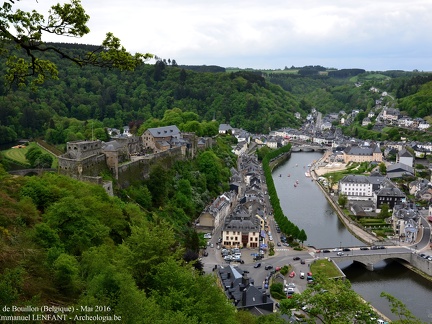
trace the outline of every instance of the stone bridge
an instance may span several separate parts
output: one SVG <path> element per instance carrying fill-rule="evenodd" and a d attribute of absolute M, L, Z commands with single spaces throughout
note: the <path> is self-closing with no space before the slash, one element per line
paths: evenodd
<path fill-rule="evenodd" d="M 327 147 L 322 146 L 318 145 L 299 145 L 293 144 L 292 148 L 291 149 L 292 152 L 323 152 L 327 150 Z"/>
<path fill-rule="evenodd" d="M 57 172 L 57 169 L 47 168 L 40 168 L 36 169 L 25 169 L 10 171 L 7 172 L 12 175 L 29 176 L 36 175 L 40 175 L 45 172 Z"/>
<path fill-rule="evenodd" d="M 335 256 L 331 258 L 335 263 L 339 263 L 343 261 L 349 261 L 358 262 L 364 265 L 368 270 L 373 271 L 374 269 L 374 264 L 375 264 L 381 261 L 390 260 L 402 261 L 408 263 L 412 266 L 431 276 L 432 274 L 432 262 L 422 258 L 419 255 L 408 250 L 406 251 L 393 251 L 389 248 L 380 251 L 383 251 L 377 254 L 375 249 L 374 251 L 376 253 L 370 253 L 373 251 L 362 251 L 363 253 L 353 254 L 349 254 L 352 252 L 343 252 L 347 253 L 342 256 Z"/>

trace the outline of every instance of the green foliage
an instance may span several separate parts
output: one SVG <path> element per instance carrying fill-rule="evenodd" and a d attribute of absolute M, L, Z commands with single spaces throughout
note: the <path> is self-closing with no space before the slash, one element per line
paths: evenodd
<path fill-rule="evenodd" d="M 3 305 L 11 305 L 15 304 L 20 296 L 24 279 L 23 276 L 25 273 L 22 268 L 18 267 L 13 269 L 6 269 L 1 273 L 0 278 L 0 291 L 2 292 L 0 295 L 0 303 Z"/>
<path fill-rule="evenodd" d="M 281 283 L 274 283 L 270 285 L 270 293 L 273 298 L 278 299 L 285 299 L 286 297 L 286 296 L 283 290 L 283 284 Z"/>
<path fill-rule="evenodd" d="M 79 264 L 77 260 L 73 256 L 63 253 L 53 262 L 54 279 L 59 288 L 63 291 L 68 295 L 78 291 L 79 277 Z"/>
<path fill-rule="evenodd" d="M 360 321 L 369 320 L 373 311 L 369 304 L 362 301 L 360 297 L 351 288 L 351 283 L 347 280 L 336 280 L 324 278 L 317 274 L 314 274 L 314 284 L 308 286 L 308 288 L 300 294 L 295 294 L 291 299 L 285 299 L 280 302 L 281 310 L 282 314 L 291 314 L 291 309 L 300 310 L 303 305 L 307 305 L 306 315 L 308 316 L 307 323 L 314 323 L 318 318 L 324 323 L 349 323 L 355 318 Z"/>
<path fill-rule="evenodd" d="M 63 5 L 57 4 L 52 6 L 47 17 L 45 17 L 35 10 L 27 12 L 15 8 L 15 1 L 5 2 L 0 11 L 0 37 L 2 41 L 2 45 L 10 48 L 14 46 L 19 52 L 18 56 L 6 51 L 7 62 L 6 81 L 10 84 L 16 84 L 21 87 L 28 83 L 34 88 L 41 85 L 48 79 L 58 80 L 58 69 L 56 63 L 42 55 L 49 52 L 58 54 L 62 58 L 75 63 L 79 66 L 90 65 L 131 70 L 141 63 L 143 59 L 153 56 L 149 54 L 140 54 L 130 55 L 121 45 L 119 39 L 108 32 L 105 39 L 100 47 L 94 47 L 93 51 L 89 52 L 82 56 L 76 56 L 71 53 L 51 44 L 45 44 L 41 36 L 46 33 L 74 37 L 81 37 L 91 32 L 86 25 L 90 17 L 86 13 L 79 0 L 74 0 Z"/>
<path fill-rule="evenodd" d="M 403 303 L 396 298 L 385 292 L 381 292 L 380 296 L 386 298 L 390 304 L 392 313 L 396 315 L 399 319 L 395 321 L 392 321 L 392 323 L 400 323 L 421 324 L 422 322 L 413 315 L 407 308 Z"/>
<path fill-rule="evenodd" d="M 379 170 L 382 175 L 386 175 L 387 173 L 387 168 L 385 164 L 386 163 L 381 162 L 379 165 Z"/>
<path fill-rule="evenodd" d="M 378 217 L 383 218 L 383 219 L 387 218 L 391 216 L 391 214 L 389 210 L 390 209 L 388 204 L 385 203 L 380 206 L 381 208 L 380 213 L 379 211 Z"/>
<path fill-rule="evenodd" d="M 348 201 L 348 199 L 346 195 L 342 194 L 340 194 L 338 198 L 338 202 L 339 206 L 342 206 L 340 207 L 345 208 Z"/>
<path fill-rule="evenodd" d="M 210 151 L 206 151 L 199 154 L 197 160 L 199 171 L 205 175 L 206 179 L 207 186 L 210 192 L 216 194 L 222 190 L 220 190 L 222 167 L 221 162 L 214 152 Z"/>

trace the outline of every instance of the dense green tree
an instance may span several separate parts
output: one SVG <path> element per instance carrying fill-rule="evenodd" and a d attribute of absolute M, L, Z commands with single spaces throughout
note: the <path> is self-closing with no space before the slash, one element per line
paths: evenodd
<path fill-rule="evenodd" d="M 47 153 L 41 153 L 43 154 L 39 155 L 34 163 L 33 167 L 40 168 L 50 168 L 52 164 L 54 159 L 51 154 Z"/>
<path fill-rule="evenodd" d="M 348 201 L 348 200 L 347 196 L 343 194 L 339 194 L 338 198 L 338 202 L 339 206 L 342 206 L 340 207 L 345 208 Z"/>
<path fill-rule="evenodd" d="M 226 297 L 220 293 L 218 286 L 215 283 L 215 278 L 211 276 L 202 276 L 193 271 L 189 266 L 182 266 L 172 259 L 168 259 L 167 261 L 158 265 L 154 279 L 153 290 L 153 296 L 161 307 L 169 311 L 182 312 L 191 318 L 195 318 L 202 323 L 235 323 L 235 307 L 226 302 Z"/>
<path fill-rule="evenodd" d="M 222 167 L 220 161 L 214 152 L 210 151 L 205 151 L 198 156 L 197 161 L 199 169 L 201 173 L 205 174 L 206 178 L 207 185 L 210 192 L 217 194 L 220 190 L 220 184 L 222 179 L 221 177 Z"/>
<path fill-rule="evenodd" d="M 58 257 L 53 264 L 54 278 L 58 286 L 65 294 L 69 295 L 74 293 L 79 290 L 79 264 L 77 260 L 73 256 L 63 253 L 58 256 Z"/>
<path fill-rule="evenodd" d="M 29 148 L 25 155 L 26 158 L 30 164 L 31 167 L 36 167 L 38 159 L 41 157 L 42 153 L 42 152 L 39 147 L 35 146 Z"/>
<path fill-rule="evenodd" d="M 386 163 L 381 162 L 379 165 L 379 170 L 382 175 L 386 175 L 387 173 L 387 168 L 385 164 Z"/>
<path fill-rule="evenodd" d="M 387 203 L 380 205 L 380 211 L 377 217 L 384 218 L 382 219 L 387 218 L 391 216 L 390 209 L 389 205 Z"/>
<path fill-rule="evenodd" d="M 292 310 L 300 310 L 304 306 L 308 307 L 304 311 L 307 315 L 309 319 L 304 319 L 309 323 L 316 323 L 317 320 L 323 323 L 338 323 L 343 324 L 352 322 L 355 319 L 361 322 L 366 322 L 370 321 L 371 313 L 373 313 L 371 306 L 363 301 L 351 288 L 351 283 L 347 280 L 339 280 L 323 278 L 318 274 L 314 274 L 314 284 L 308 286 L 308 288 L 300 294 L 294 294 L 292 298 L 281 300 L 280 305 L 281 313 L 291 315 Z"/>
<path fill-rule="evenodd" d="M 0 144 L 3 144 L 12 142 L 16 141 L 18 137 L 17 134 L 11 127 L 0 125 Z"/>
<path fill-rule="evenodd" d="M 153 203 L 156 206 L 162 206 L 166 200 L 168 190 L 169 182 L 169 176 L 168 171 L 164 167 L 159 164 L 151 166 L 147 183 L 147 188 L 150 190 Z"/>
<path fill-rule="evenodd" d="M 52 6 L 48 17 L 45 17 L 35 10 L 31 12 L 26 12 L 16 8 L 15 1 L 5 1 L 0 11 L 0 37 L 3 49 L 0 53 L 8 56 L 6 80 L 10 83 L 16 83 L 23 86 L 28 79 L 32 78 L 30 82 L 33 86 L 42 84 L 46 78 L 58 79 L 58 70 L 56 64 L 49 59 L 40 58 L 40 54 L 47 52 L 57 53 L 64 59 L 70 60 L 80 66 L 91 65 L 132 70 L 145 59 L 153 55 L 137 53 L 131 56 L 120 44 L 120 40 L 110 33 L 107 34 L 105 39 L 100 47 L 94 47 L 93 51 L 89 52 L 84 56 L 76 56 L 72 52 L 63 50 L 51 44 L 46 44 L 41 37 L 45 33 L 73 37 L 82 37 L 90 32 L 87 23 L 90 17 L 86 13 L 79 0 L 73 0 L 69 3 L 63 4 L 57 4 Z M 23 51 L 19 57 L 10 54 L 5 46 L 12 47 L 12 43 Z"/>

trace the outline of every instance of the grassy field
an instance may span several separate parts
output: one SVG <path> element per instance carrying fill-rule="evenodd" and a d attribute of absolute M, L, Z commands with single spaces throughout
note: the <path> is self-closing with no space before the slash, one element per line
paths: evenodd
<path fill-rule="evenodd" d="M 24 166 L 30 166 L 26 158 L 25 159 L 25 155 L 31 147 L 39 147 L 41 150 L 51 154 L 51 153 L 47 151 L 43 148 L 38 146 L 35 142 L 31 142 L 27 146 L 20 148 L 11 148 L 7 150 L 1 151 L 1 154 L 10 160 Z M 58 164 L 58 159 L 54 156 L 53 155 L 54 160 L 53 161 L 52 168 L 56 168 Z"/>
<path fill-rule="evenodd" d="M 339 277 L 341 276 L 341 274 L 335 265 L 331 262 L 326 259 L 320 259 L 312 263 L 310 267 L 312 274 L 317 273 L 319 273 L 328 278 Z"/>

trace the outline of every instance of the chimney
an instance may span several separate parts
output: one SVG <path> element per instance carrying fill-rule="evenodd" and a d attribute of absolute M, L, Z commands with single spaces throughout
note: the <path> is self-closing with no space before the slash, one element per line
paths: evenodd
<path fill-rule="evenodd" d="M 242 280 L 242 284 L 246 287 L 249 286 L 249 281 L 250 281 L 248 276 L 246 275 L 248 274 L 243 274 Z"/>
<path fill-rule="evenodd" d="M 244 288 L 242 292 L 242 306 L 246 306 L 247 298 L 247 288 Z"/>
<path fill-rule="evenodd" d="M 263 293 L 262 297 L 262 301 L 263 303 L 267 303 L 267 294 L 265 293 Z"/>

